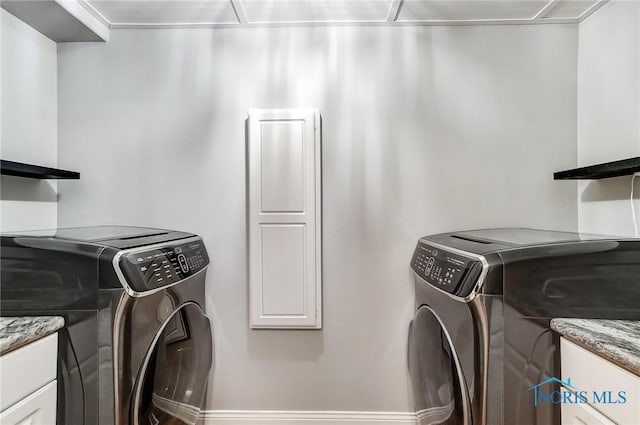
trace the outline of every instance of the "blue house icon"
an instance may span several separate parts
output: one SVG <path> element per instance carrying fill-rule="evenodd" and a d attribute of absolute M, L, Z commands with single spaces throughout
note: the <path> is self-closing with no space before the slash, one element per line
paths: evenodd
<path fill-rule="evenodd" d="M 551 377 L 529 388 L 528 391 L 534 390 L 534 407 L 537 407 L 538 401 L 539 387 L 555 382 L 571 390 L 578 391 L 577 389 L 571 385 L 571 378 L 567 378 L 566 382 L 559 379 L 555 377 Z"/>

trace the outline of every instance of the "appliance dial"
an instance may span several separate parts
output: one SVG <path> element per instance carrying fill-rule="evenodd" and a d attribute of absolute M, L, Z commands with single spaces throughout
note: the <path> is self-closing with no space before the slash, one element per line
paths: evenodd
<path fill-rule="evenodd" d="M 178 255 L 178 261 L 181 268 L 184 273 L 186 273 L 189 271 L 189 267 L 187 263 L 186 258 L 184 255 L 185 254 L 182 254 Z"/>

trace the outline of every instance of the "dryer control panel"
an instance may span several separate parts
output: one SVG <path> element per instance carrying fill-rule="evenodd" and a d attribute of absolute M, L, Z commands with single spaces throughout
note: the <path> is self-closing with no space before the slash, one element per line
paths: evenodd
<path fill-rule="evenodd" d="M 191 276 L 204 269 L 209 263 L 209 258 L 203 242 L 199 237 L 188 240 L 180 240 L 153 247 L 128 250 L 120 257 L 117 265 L 122 273 L 129 287 L 136 292 L 142 292 L 174 284 Z"/>
<path fill-rule="evenodd" d="M 469 286 L 462 284 L 472 280 L 474 284 L 479 277 L 482 267 L 481 262 L 477 259 L 459 254 L 419 241 L 416 247 L 411 263 L 412 268 L 417 275 L 422 279 L 433 286 L 452 294 L 464 297 L 468 294 L 458 293 L 462 288 Z"/>

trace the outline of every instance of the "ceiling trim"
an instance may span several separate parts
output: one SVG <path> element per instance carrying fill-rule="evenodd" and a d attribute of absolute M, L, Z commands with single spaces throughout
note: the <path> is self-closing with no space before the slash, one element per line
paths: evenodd
<path fill-rule="evenodd" d="M 577 18 L 550 18 L 542 19 L 522 18 L 520 19 L 479 19 L 457 20 L 404 20 L 396 21 L 392 24 L 409 24 L 416 25 L 439 26 L 448 25 L 452 26 L 479 25 L 530 25 L 553 24 L 573 24 L 577 23 Z"/>
<path fill-rule="evenodd" d="M 556 0 L 550 0 L 534 17 L 533 15 L 533 19 L 536 19 L 545 18 L 557 5 L 558 4 Z"/>
<path fill-rule="evenodd" d="M 110 29 L 169 29 L 192 28 L 277 27 L 328 26 L 464 26 L 487 25 L 528 25 L 551 24 L 575 24 L 581 22 L 606 4 L 610 0 L 599 0 L 577 18 L 544 18 L 558 4 L 558 0 L 550 0 L 533 18 L 503 19 L 434 20 L 397 20 L 404 0 L 390 0 L 387 16 L 380 20 L 340 20 L 306 21 L 249 21 L 247 17 L 241 0 L 229 0 L 238 21 L 234 22 L 173 22 L 159 23 L 137 22 L 111 22 L 95 7 L 87 0 L 77 0 L 79 4 L 104 25 Z"/>
<path fill-rule="evenodd" d="M 239 23 L 248 23 L 248 21 L 241 0 L 230 0 L 231 5 L 233 8 Z"/>
<path fill-rule="evenodd" d="M 391 0 L 387 14 L 386 21 L 388 22 L 392 22 L 396 21 L 403 3 L 403 0 Z"/>
<path fill-rule="evenodd" d="M 386 26 L 390 27 L 399 26 L 465 26 L 488 25 L 528 25 L 563 24 L 575 24 L 578 22 L 576 18 L 560 18 L 530 19 L 525 19 L 470 20 L 450 20 L 400 21 L 389 22 L 385 21 L 307 21 L 285 22 L 262 22 L 240 23 L 217 23 L 212 22 L 194 23 L 143 23 L 129 22 L 111 23 L 111 29 L 158 29 L 215 28 L 244 28 L 257 27 L 261 28 L 278 27 L 318 27 L 337 26 L 341 27 L 348 26 Z"/>
<path fill-rule="evenodd" d="M 99 11 L 90 3 L 86 0 L 77 0 L 78 4 L 82 6 L 86 10 L 95 18 L 103 24 L 109 28 L 111 28 L 112 23 Z"/>
<path fill-rule="evenodd" d="M 606 4 L 610 0 L 600 0 L 580 15 L 577 19 L 579 23 L 585 20 L 586 19 Z"/>

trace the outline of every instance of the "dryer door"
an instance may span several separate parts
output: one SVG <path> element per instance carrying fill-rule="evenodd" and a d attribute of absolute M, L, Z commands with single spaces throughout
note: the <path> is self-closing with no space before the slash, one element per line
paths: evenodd
<path fill-rule="evenodd" d="M 197 304 L 189 302 L 182 305 L 174 311 L 161 326 L 146 355 L 136 384 L 132 406 L 132 425 L 191 425 L 195 424 L 203 404 L 209 373 L 212 367 L 213 349 L 210 321 Z"/>
<path fill-rule="evenodd" d="M 428 306 L 423 305 L 418 310 L 409 330 L 408 363 L 416 406 L 418 425 L 472 425 L 471 409 L 467 387 L 459 359 L 449 333 L 439 316 Z"/>

